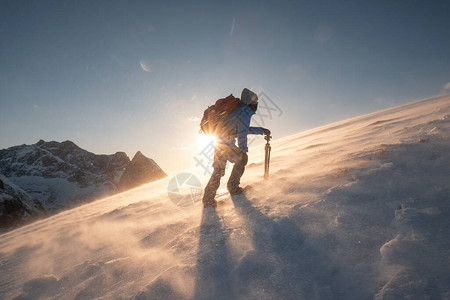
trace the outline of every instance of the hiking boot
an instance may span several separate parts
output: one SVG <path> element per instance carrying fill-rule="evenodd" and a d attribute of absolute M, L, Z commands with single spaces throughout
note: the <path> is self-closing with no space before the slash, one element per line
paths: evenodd
<path fill-rule="evenodd" d="M 230 191 L 230 195 L 239 195 L 243 193 L 244 192 L 244 188 L 243 190 L 242 188 L 238 186 L 239 187 L 229 188 L 228 189 L 229 193 Z"/>

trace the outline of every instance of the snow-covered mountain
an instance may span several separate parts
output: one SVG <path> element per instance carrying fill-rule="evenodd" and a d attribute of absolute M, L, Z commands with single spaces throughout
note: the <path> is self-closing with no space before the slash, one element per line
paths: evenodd
<path fill-rule="evenodd" d="M 39 218 L 45 217 L 46 213 L 44 209 L 38 201 L 34 199 L 26 192 L 17 186 L 0 173 L 0 232 L 21 225 L 28 223 Z"/>
<path fill-rule="evenodd" d="M 131 174 L 135 174 L 134 179 L 141 184 L 160 178 L 166 175 L 153 160 L 146 158 L 142 153 L 138 152 L 133 160 L 139 159 L 137 163 L 130 160 L 124 152 L 118 152 L 112 155 L 98 155 L 82 149 L 71 141 L 57 142 L 46 142 L 42 140 L 32 145 L 22 145 L 0 150 L 0 172 L 12 182 L 24 190 L 33 198 L 38 200 L 49 214 L 57 212 L 94 199 L 103 197 L 117 192 L 120 185 L 121 190 L 134 187 L 128 182 Z M 136 173 L 136 167 L 145 170 L 146 174 Z M 122 178 L 123 173 L 129 174 Z"/>
<path fill-rule="evenodd" d="M 190 206 L 178 206 L 167 191 L 175 177 L 179 194 L 191 191 L 185 183 L 197 177 L 204 186 L 208 178 L 201 176 L 203 169 L 186 170 L 179 176 L 159 180 L 141 187 L 75 208 L 4 234 L 0 236 L 0 298 L 12 299 L 295 299 L 450 299 L 450 96 L 446 95 L 409 104 L 332 124 L 273 141 L 270 181 L 263 181 L 264 145 L 251 148 L 249 162 L 242 184 L 254 187 L 241 196 L 222 197 L 223 203 L 216 209 L 203 209 L 199 201 Z"/>

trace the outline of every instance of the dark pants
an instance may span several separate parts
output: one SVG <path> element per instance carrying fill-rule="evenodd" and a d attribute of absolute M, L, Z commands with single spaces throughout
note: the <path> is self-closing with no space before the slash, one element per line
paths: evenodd
<path fill-rule="evenodd" d="M 205 192 L 203 198 L 203 203 L 209 203 L 213 202 L 216 195 L 217 190 L 220 185 L 220 180 L 223 175 L 224 177 L 227 160 L 234 164 L 231 174 L 228 181 L 227 186 L 229 192 L 238 188 L 240 183 L 240 179 L 245 171 L 245 167 L 248 161 L 247 153 L 240 153 L 239 148 L 235 146 L 233 146 L 222 144 L 218 144 L 215 149 L 213 166 L 214 170 L 212 175 L 205 189 Z"/>

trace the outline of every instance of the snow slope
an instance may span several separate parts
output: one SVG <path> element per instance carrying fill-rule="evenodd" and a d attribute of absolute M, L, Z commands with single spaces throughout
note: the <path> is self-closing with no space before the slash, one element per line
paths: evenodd
<path fill-rule="evenodd" d="M 446 95 L 339 122 L 272 142 L 271 180 L 263 181 L 263 146 L 251 149 L 250 162 L 243 179 L 243 185 L 250 184 L 254 187 L 243 195 L 227 199 L 216 209 L 203 209 L 199 203 L 186 207 L 175 206 L 166 192 L 171 177 L 67 211 L 0 236 L 0 298 L 35 299 L 324 299 L 450 299 L 450 96 Z M 207 181 L 196 171 L 203 184 Z"/>

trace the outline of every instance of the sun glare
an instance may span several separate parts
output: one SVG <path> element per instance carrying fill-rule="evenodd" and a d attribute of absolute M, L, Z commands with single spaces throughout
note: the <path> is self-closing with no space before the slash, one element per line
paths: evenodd
<path fill-rule="evenodd" d="M 201 151 L 208 147 L 212 145 L 213 147 L 215 144 L 215 137 L 211 135 L 200 134 L 197 140 L 197 147 L 199 151 Z"/>

